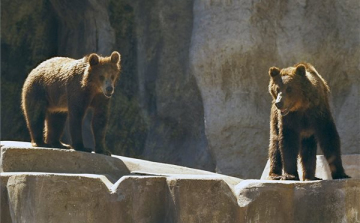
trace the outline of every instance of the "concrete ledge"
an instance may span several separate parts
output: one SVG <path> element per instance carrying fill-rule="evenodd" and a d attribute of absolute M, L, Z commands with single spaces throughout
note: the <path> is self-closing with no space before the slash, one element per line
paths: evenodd
<path fill-rule="evenodd" d="M 217 222 L 272 222 L 276 223 L 301 222 L 356 222 L 360 209 L 360 179 L 308 182 L 293 182 L 250 180 L 244 180 L 235 187 L 235 193 L 222 179 L 212 179 L 208 176 L 196 178 L 187 176 L 179 177 L 125 176 L 112 185 L 100 176 L 79 174 L 9 173 L 1 176 L 2 205 L 1 210 L 2 222 L 35 222 L 39 223 L 56 222 L 105 222 Z"/>
<path fill-rule="evenodd" d="M 231 185 L 235 185 L 241 181 L 241 179 L 214 173 L 212 172 L 195 169 L 174 165 L 154 162 L 126 157 L 113 155 L 111 157 L 99 154 L 80 152 L 72 150 L 36 147 L 32 147 L 29 142 L 1 141 L 0 166 L 0 172 L 36 172 L 59 173 L 73 173 L 96 174 L 105 175 L 111 182 L 115 182 L 123 176 L 128 175 L 146 175 L 159 176 L 184 175 L 211 175 L 224 180 Z"/>
<path fill-rule="evenodd" d="M 287 181 L 243 180 L 205 171 L 117 156 L 113 157 L 65 150 L 30 148 L 21 148 L 22 144 L 15 143 L 13 147 L 2 143 L 0 188 L 1 196 L 1 222 L 35 222 L 39 223 L 58 222 L 76 223 L 81 222 L 95 223 L 130 222 L 185 222 L 221 222 L 228 223 L 267 222 L 272 223 L 295 222 L 358 222 L 360 214 L 360 179 L 315 181 L 309 182 Z"/>
<path fill-rule="evenodd" d="M 126 166 L 120 159 L 115 159 L 109 156 L 79 152 L 72 150 L 61 149 L 43 148 L 38 147 L 36 148 L 31 147 L 30 143 L 8 142 L 1 142 L 0 172 L 38 172 L 61 173 L 78 173 L 99 174 L 107 176 L 112 182 L 117 181 L 121 176 L 130 174 L 130 170 Z"/>
<path fill-rule="evenodd" d="M 235 188 L 239 206 L 243 208 L 243 215 L 247 216 L 246 222 L 276 222 L 280 223 L 297 222 L 357 222 L 360 210 L 360 179 L 352 179 L 350 180 L 314 181 L 310 182 L 288 181 L 280 181 L 246 180 L 242 182 Z M 257 216 L 253 213 L 259 213 Z"/>

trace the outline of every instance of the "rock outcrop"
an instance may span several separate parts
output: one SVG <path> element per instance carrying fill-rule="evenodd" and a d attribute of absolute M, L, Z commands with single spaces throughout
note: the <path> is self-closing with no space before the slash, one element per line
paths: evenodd
<path fill-rule="evenodd" d="M 1 170 L 0 181 L 1 203 L 0 216 L 1 222 L 8 223 L 14 222 L 21 223 L 35 222 L 39 223 L 58 222 L 74 223 L 83 222 L 93 223 L 134 222 L 158 223 L 163 222 L 210 222 L 223 223 L 235 222 L 239 223 L 256 222 L 282 223 L 291 222 L 356 222 L 360 208 L 360 179 L 303 182 L 286 181 L 243 180 L 206 171 L 118 156 L 111 157 L 68 150 L 40 148 L 31 148 L 29 143 L 1 142 Z"/>
<path fill-rule="evenodd" d="M 287 67 L 301 61 L 310 62 L 329 83 L 331 90 L 331 106 L 341 139 L 343 154 L 359 153 L 360 133 L 359 103 L 360 71 L 360 19 L 359 14 L 360 6 L 358 0 L 337 1 L 262 1 L 252 2 L 241 0 L 237 1 L 201 0 L 168 1 L 162 0 L 135 1 L 129 0 L 91 0 L 62 2 L 57 0 L 34 0 L 25 2 L 17 0 L 4 0 L 1 5 L 2 51 L 1 68 L 2 140 L 29 140 L 24 119 L 21 113 L 19 101 L 22 84 L 30 70 L 42 61 L 54 56 L 68 56 L 78 58 L 93 51 L 108 55 L 113 49 L 122 53 L 122 76 L 112 101 L 111 120 L 107 137 L 107 145 L 117 154 L 215 171 L 243 178 L 257 178 L 261 173 L 267 158 L 267 149 L 269 134 L 269 115 L 271 98 L 267 91 L 268 78 L 267 71 L 270 66 Z M 85 122 L 84 135 L 86 146 L 93 146 L 91 135 L 88 127 L 91 117 L 90 113 Z"/>

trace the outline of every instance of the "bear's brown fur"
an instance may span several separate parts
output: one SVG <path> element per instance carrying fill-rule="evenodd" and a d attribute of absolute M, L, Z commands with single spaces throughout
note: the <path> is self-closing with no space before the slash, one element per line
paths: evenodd
<path fill-rule="evenodd" d="M 108 120 L 109 100 L 114 91 L 114 86 L 119 76 L 120 70 L 120 61 L 121 57 L 118 52 L 113 52 L 110 57 L 102 57 L 94 53 L 81 59 L 77 60 L 71 58 L 57 57 L 47 60 L 31 71 L 24 84 L 22 91 L 22 107 L 30 134 L 32 146 L 60 148 L 69 148 L 69 146 L 60 142 L 67 116 L 69 116 L 69 122 L 71 141 L 71 147 L 77 150 L 91 152 L 91 149 L 84 147 L 82 136 L 82 122 L 85 114 L 88 108 L 92 108 L 93 112 L 92 127 L 95 140 L 95 152 L 110 154 L 105 145 L 106 124 Z"/>
<path fill-rule="evenodd" d="M 346 178 L 350 177 L 345 174 L 342 164 L 340 148 L 340 139 L 332 116 L 330 110 L 328 99 L 329 88 L 326 82 L 318 73 L 312 65 L 307 63 L 301 63 L 288 68 L 280 69 L 272 66 L 269 70 L 270 80 L 269 87 L 269 91 L 273 98 L 271 110 L 270 123 L 270 139 L 269 150 L 270 170 L 269 179 L 299 180 L 299 176 L 297 170 L 297 157 L 301 157 L 301 163 L 303 167 L 303 180 L 315 180 L 316 156 L 317 143 L 318 143 L 329 164 L 333 179 Z"/>

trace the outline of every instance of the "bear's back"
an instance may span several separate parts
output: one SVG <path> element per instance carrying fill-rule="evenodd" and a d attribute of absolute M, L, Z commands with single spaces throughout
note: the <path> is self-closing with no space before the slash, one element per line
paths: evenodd
<path fill-rule="evenodd" d="M 33 78 L 39 81 L 43 81 L 49 84 L 52 82 L 65 82 L 73 77 L 77 75 L 82 75 L 87 65 L 84 59 L 76 60 L 71 58 L 63 57 L 55 57 L 45 61 L 40 64 L 30 72 L 28 78 L 32 79 Z"/>
<path fill-rule="evenodd" d="M 31 92 L 38 94 L 41 92 L 46 95 L 48 102 L 49 107 L 53 107 L 57 109 L 64 110 L 67 106 L 67 94 L 71 93 L 72 94 L 79 93 L 81 90 L 81 81 L 84 75 L 83 75 L 86 69 L 87 63 L 84 58 L 77 60 L 71 58 L 61 57 L 54 57 L 43 62 L 31 71 L 26 80 L 23 87 L 23 98 L 27 95 L 31 95 Z M 71 91 L 67 90 L 70 86 Z"/>
<path fill-rule="evenodd" d="M 330 91 L 329 87 L 327 83 L 323 78 L 311 64 L 307 63 L 302 63 L 306 68 L 307 73 L 306 74 L 307 77 L 312 84 L 312 86 L 318 90 L 319 94 L 324 95 L 322 96 L 327 97 Z"/>

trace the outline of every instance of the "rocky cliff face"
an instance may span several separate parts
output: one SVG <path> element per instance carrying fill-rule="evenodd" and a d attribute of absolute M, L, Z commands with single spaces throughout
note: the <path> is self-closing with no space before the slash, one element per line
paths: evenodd
<path fill-rule="evenodd" d="M 122 53 L 122 76 L 112 100 L 111 120 L 107 136 L 107 143 L 113 153 L 211 170 L 244 178 L 259 178 L 266 162 L 269 126 L 270 97 L 267 91 L 268 78 L 267 71 L 270 66 L 286 67 L 301 61 L 310 62 L 328 82 L 332 91 L 331 104 L 342 142 L 342 153 L 359 153 L 360 132 L 359 97 L 360 75 L 360 50 L 359 45 L 360 19 L 359 15 L 360 3 L 356 0 L 339 1 L 329 0 L 319 2 L 299 1 L 288 2 L 284 0 L 275 2 L 260 1 L 250 2 L 246 1 L 190 0 L 174 2 L 168 1 L 93 0 L 64 2 L 56 0 L 33 0 L 26 3 L 15 0 L 2 1 L 1 14 L 2 18 L 1 61 L 2 82 L 1 86 L 2 100 L 2 139 L 30 140 L 19 105 L 21 88 L 28 72 L 43 60 L 53 56 L 67 56 L 78 58 L 92 52 L 108 55 L 113 49 Z M 84 135 L 88 145 L 93 145 L 89 127 L 90 114 L 85 123 Z"/>
<path fill-rule="evenodd" d="M 199 90 L 194 77 L 189 70 L 189 54 L 193 21 L 192 9 L 193 5 L 193 0 L 179 1 L 163 1 L 133 1 L 136 28 L 137 46 L 137 73 L 139 84 L 139 98 L 144 117 L 149 121 L 148 133 L 144 150 L 142 157 L 147 159 L 171 163 L 184 164 L 214 171 L 214 166 L 207 148 L 207 142 L 204 131 L 203 112 L 203 105 Z"/>
<path fill-rule="evenodd" d="M 332 91 L 330 99 L 338 130 L 342 139 L 342 153 L 354 153 L 359 152 L 360 129 L 359 116 L 359 93 L 360 45 L 359 6 L 359 1 L 348 1 L 344 2 L 332 1 L 313 2 L 305 1 L 257 1 L 253 2 L 245 1 L 215 1 L 197 0 L 194 4 L 194 23 L 191 47 L 190 51 L 192 71 L 197 80 L 204 104 L 205 125 L 209 146 L 212 151 L 217 162 L 217 171 L 228 174 L 243 177 L 255 177 L 259 175 L 259 164 L 264 163 L 267 155 L 269 114 L 271 98 L 267 91 L 267 87 L 269 79 L 267 72 L 270 66 L 288 67 L 298 62 L 305 61 L 312 63 L 319 72 L 328 82 Z"/>

